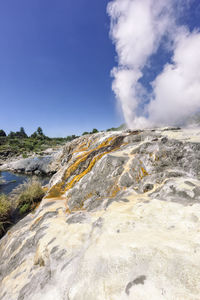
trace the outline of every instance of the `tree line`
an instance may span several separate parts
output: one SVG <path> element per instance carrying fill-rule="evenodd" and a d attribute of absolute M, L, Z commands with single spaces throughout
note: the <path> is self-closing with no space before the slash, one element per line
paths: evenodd
<path fill-rule="evenodd" d="M 35 130 L 29 137 L 22 126 L 19 131 L 12 131 L 7 135 L 3 129 L 0 130 L 0 158 L 14 155 L 21 155 L 25 158 L 33 153 L 35 153 L 39 155 L 43 153 L 46 149 L 64 145 L 66 142 L 70 142 L 79 137 L 73 134 L 66 137 L 57 137 L 51 138 L 45 135 L 41 127 L 38 127 L 36 131 Z M 99 131 L 95 128 L 90 132 L 83 131 L 82 136 L 89 134 L 94 134 Z M 107 129 L 107 131 L 116 130 L 122 129 L 121 125 L 120 127 Z"/>
<path fill-rule="evenodd" d="M 29 137 L 22 126 L 21 128 L 20 126 L 20 130 L 15 132 L 13 131 L 12 131 L 7 135 L 5 131 L 2 129 L 0 129 L 0 137 L 7 137 L 12 139 L 17 138 L 23 138 L 21 139 L 28 138 L 34 138 L 45 139 L 49 139 L 49 137 L 44 134 L 42 128 L 40 127 L 38 127 L 36 131 L 32 134 Z M 99 132 L 95 127 L 91 132 L 86 132 L 86 131 L 82 133 L 82 137 L 84 135 L 91 134 Z M 72 140 L 80 136 L 72 135 L 71 135 L 64 138 L 68 141 Z"/>
<path fill-rule="evenodd" d="M 19 138 L 24 139 L 30 138 L 34 139 L 38 139 L 42 140 L 46 139 L 52 139 L 54 138 L 50 138 L 44 134 L 42 128 L 40 127 L 39 126 L 35 132 L 33 132 L 29 137 L 22 126 L 21 128 L 20 126 L 20 130 L 15 132 L 13 131 L 12 131 L 7 135 L 5 131 L 2 129 L 0 129 L 0 138 L 4 137 L 5 138 L 7 137 L 11 139 Z M 125 128 L 125 124 L 123 124 L 118 127 L 113 127 L 106 130 L 107 131 L 115 131 L 122 130 Z M 58 139 L 63 139 L 67 141 L 71 141 L 74 139 L 80 137 L 73 134 L 74 135 L 70 135 L 64 138 L 55 138 Z M 88 132 L 86 131 L 82 133 L 82 136 L 89 134 L 92 134 L 100 132 L 95 128 L 90 132 Z"/>
<path fill-rule="evenodd" d="M 20 130 L 15 132 L 13 131 L 11 131 L 7 136 L 6 133 L 2 128 L 0 131 L 0 137 L 17 138 L 28 138 L 28 136 L 25 131 L 23 127 L 20 127 Z M 37 138 L 38 137 L 43 138 L 47 138 L 47 136 L 45 136 L 41 127 L 38 127 L 36 131 L 29 137 L 33 138 Z"/>

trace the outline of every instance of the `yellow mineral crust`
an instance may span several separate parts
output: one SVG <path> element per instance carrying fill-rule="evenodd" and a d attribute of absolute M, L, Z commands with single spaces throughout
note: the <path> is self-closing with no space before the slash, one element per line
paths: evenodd
<path fill-rule="evenodd" d="M 82 162 L 86 161 L 86 160 L 91 153 L 100 149 L 104 147 L 112 146 L 115 141 L 115 136 L 114 138 L 113 136 L 108 138 L 99 145 L 96 147 L 78 156 L 73 164 L 69 166 L 64 175 L 62 181 L 59 182 L 52 187 L 45 198 L 54 198 L 64 195 L 64 193 L 70 189 L 84 176 L 89 172 L 90 172 L 93 167 L 97 161 L 101 159 L 104 155 L 113 151 L 117 149 L 117 145 L 116 148 L 109 151 L 107 150 L 104 152 L 100 154 L 95 156 L 91 161 L 88 167 L 81 173 L 75 176 L 74 176 L 72 180 L 66 184 L 67 180 L 71 177 L 78 168 Z M 83 151 L 83 147 L 84 147 L 86 143 L 82 143 L 79 147 L 74 153 L 79 151 L 77 150 Z M 87 145 L 88 148 L 90 145 L 89 141 Z"/>

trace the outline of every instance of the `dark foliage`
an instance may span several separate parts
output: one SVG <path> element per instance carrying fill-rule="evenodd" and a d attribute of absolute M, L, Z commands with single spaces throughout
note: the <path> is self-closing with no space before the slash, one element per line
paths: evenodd
<path fill-rule="evenodd" d="M 4 130 L 0 130 L 0 137 L 6 137 L 6 134 Z"/>

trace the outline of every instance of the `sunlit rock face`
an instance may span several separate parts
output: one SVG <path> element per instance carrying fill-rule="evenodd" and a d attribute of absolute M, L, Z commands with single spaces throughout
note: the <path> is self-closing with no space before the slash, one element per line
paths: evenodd
<path fill-rule="evenodd" d="M 62 154 L 62 150 L 58 150 L 56 151 L 51 153 L 47 155 L 41 156 L 40 157 L 34 156 L 27 158 L 23 159 L 19 159 L 15 158 L 9 162 L 5 163 L 0 166 L 0 170 L 8 170 L 14 172 L 29 174 L 42 175 L 51 175 L 55 173 L 58 169 L 59 167 L 60 157 Z"/>
<path fill-rule="evenodd" d="M 153 130 L 111 133 L 100 133 L 86 136 L 67 144 L 56 162 L 59 168 L 51 180 L 47 194 L 36 211 L 27 216 L 11 229 L 0 242 L 0 300 L 37 300 L 41 299 L 96 300 L 136 300 L 153 299 L 196 300 L 200 299 L 200 130 L 157 129 Z"/>

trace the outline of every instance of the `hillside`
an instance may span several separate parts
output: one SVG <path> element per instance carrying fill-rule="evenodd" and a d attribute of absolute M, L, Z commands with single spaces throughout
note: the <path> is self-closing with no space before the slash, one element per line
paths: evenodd
<path fill-rule="evenodd" d="M 10 229 L 0 241 L 0 300 L 37 300 L 41 299 L 96 300 L 140 300 L 149 299 L 160 300 L 165 299 L 196 300 L 200 298 L 200 137 L 200 129 L 163 128 L 154 130 L 134 131 L 104 132 L 83 136 L 67 143 L 59 154 L 54 156 L 55 173 L 49 183 L 48 190 L 39 207 Z"/>

